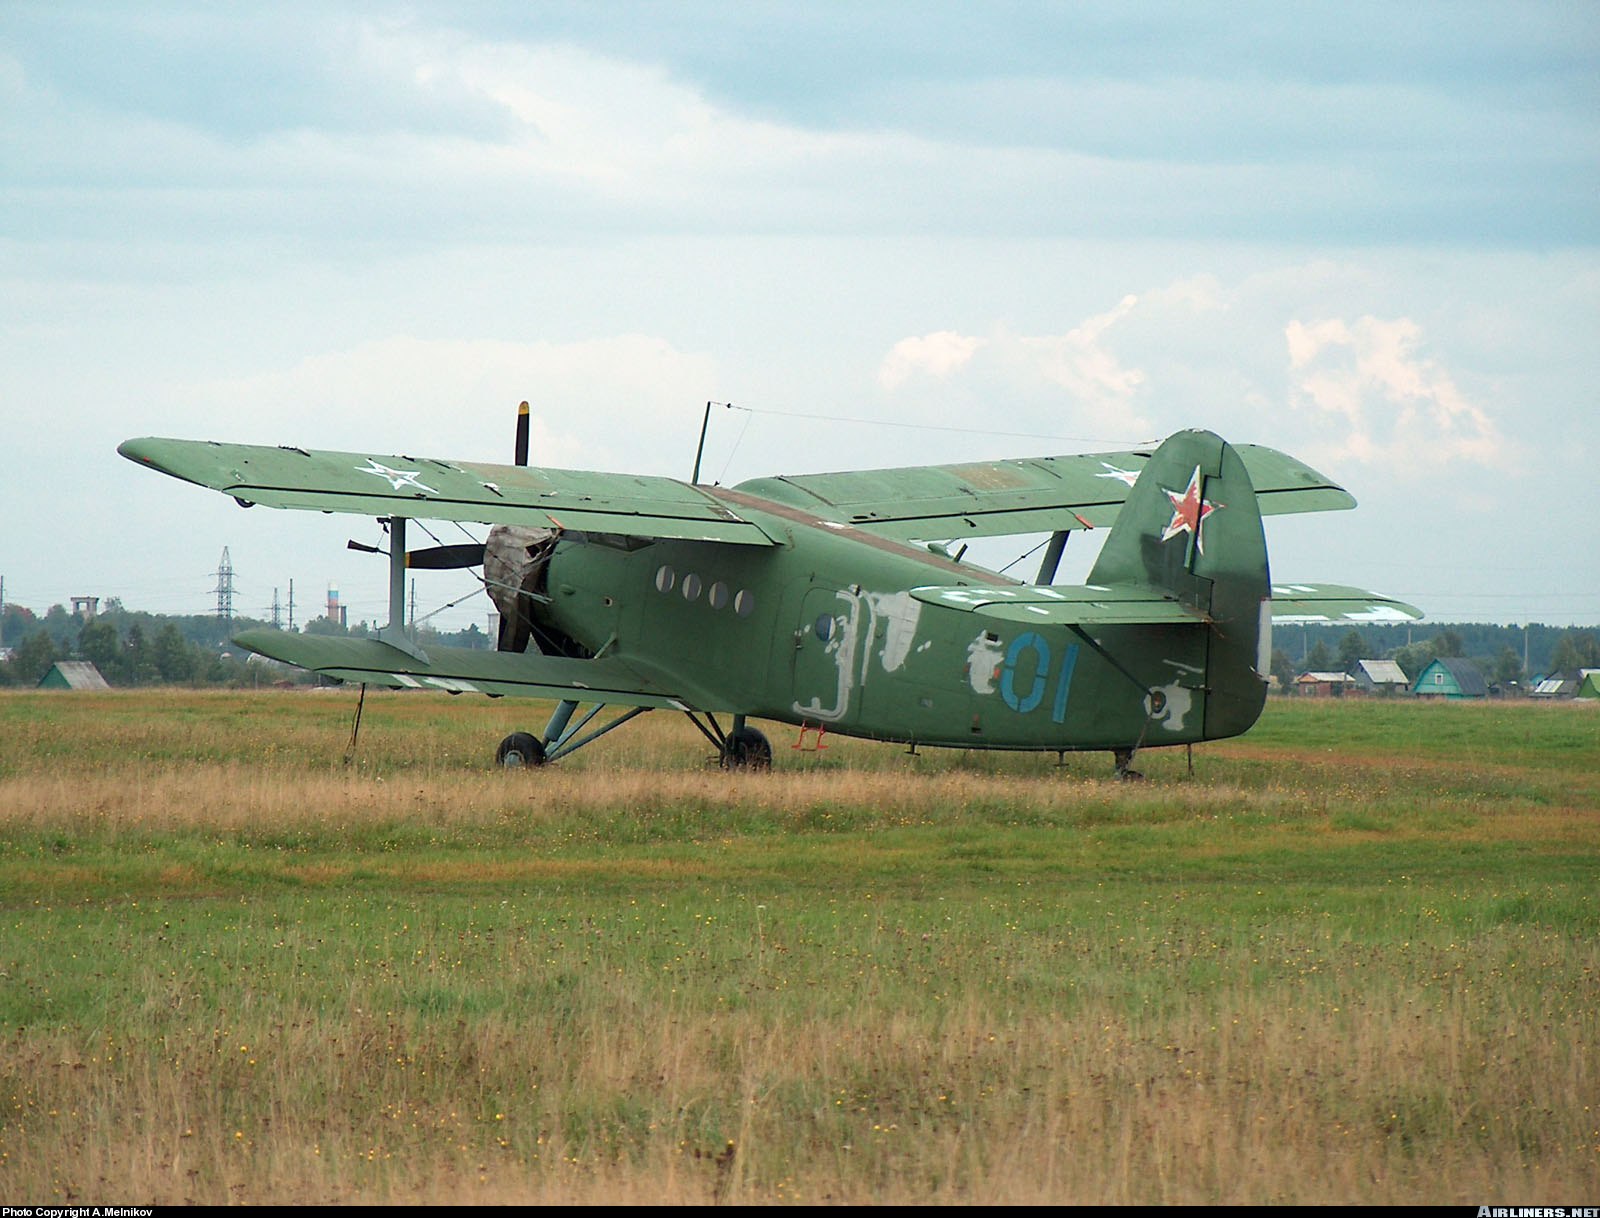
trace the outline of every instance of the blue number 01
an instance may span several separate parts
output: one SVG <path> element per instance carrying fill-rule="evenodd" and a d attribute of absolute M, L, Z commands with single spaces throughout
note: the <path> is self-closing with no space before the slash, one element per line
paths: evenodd
<path fill-rule="evenodd" d="M 1000 690 L 1003 699 L 1008 706 L 1019 713 L 1030 713 L 1043 702 L 1052 652 L 1046 639 L 1036 632 L 1028 631 L 1017 637 L 1007 650 L 1002 671 Z M 1057 678 L 1052 708 L 1052 720 L 1058 724 L 1064 721 L 1068 698 L 1079 649 L 1077 643 L 1067 646 Z M 1033 686 L 1020 698 L 1015 688 L 1017 661 L 1023 651 L 1031 648 L 1035 654 Z"/>

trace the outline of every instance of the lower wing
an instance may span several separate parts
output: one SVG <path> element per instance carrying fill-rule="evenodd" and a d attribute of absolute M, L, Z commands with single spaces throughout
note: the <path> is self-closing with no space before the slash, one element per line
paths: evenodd
<path fill-rule="evenodd" d="M 584 659 L 434 646 L 414 655 L 376 639 L 309 636 L 264 629 L 243 632 L 234 639 L 239 645 L 261 655 L 340 680 L 399 688 L 438 689 L 453 693 L 474 692 L 494 696 L 521 696 L 637 706 L 687 708 L 685 701 L 658 676 L 611 658 Z"/>

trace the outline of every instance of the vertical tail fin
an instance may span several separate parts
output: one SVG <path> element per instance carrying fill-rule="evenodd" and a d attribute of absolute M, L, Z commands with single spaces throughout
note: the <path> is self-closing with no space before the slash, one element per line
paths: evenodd
<path fill-rule="evenodd" d="M 1254 487 L 1239 455 L 1219 437 L 1206 431 L 1183 431 L 1168 438 L 1153 455 L 1133 487 L 1088 579 L 1092 585 L 1141 585 L 1161 592 L 1209 619 L 1206 671 L 1206 736 L 1223 736 L 1246 730 L 1261 712 L 1270 657 L 1270 582 L 1265 540 Z"/>

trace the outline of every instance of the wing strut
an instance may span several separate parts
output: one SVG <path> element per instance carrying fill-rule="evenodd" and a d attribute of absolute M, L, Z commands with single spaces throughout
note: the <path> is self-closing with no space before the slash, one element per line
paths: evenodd
<path fill-rule="evenodd" d="M 569 722 L 578 705 L 577 701 L 570 699 L 562 699 L 553 710 L 551 717 L 543 733 L 543 741 L 548 748 L 565 739 Z M 588 721 L 587 717 L 579 726 L 579 731 Z M 596 711 L 604 703 L 596 705 Z"/>
<path fill-rule="evenodd" d="M 609 704 L 597 703 L 582 718 L 576 726 L 562 730 L 558 738 L 548 744 L 548 751 L 545 756 L 546 761 L 553 761 L 572 753 L 634 718 L 653 708 L 646 706 L 634 706 L 627 709 L 605 724 L 586 735 L 580 737 L 579 732 Z M 561 707 L 576 707 L 576 702 L 562 701 Z"/>
<path fill-rule="evenodd" d="M 1034 583 L 1041 586 L 1053 583 L 1070 532 L 1064 530 L 1057 530 L 1052 533 L 1036 579 Z"/>
<path fill-rule="evenodd" d="M 380 632 L 379 636 L 382 641 L 425 664 L 430 663 L 426 654 L 405 632 L 404 588 L 406 569 L 406 518 L 395 516 L 388 518 L 390 541 L 389 622 Z"/>

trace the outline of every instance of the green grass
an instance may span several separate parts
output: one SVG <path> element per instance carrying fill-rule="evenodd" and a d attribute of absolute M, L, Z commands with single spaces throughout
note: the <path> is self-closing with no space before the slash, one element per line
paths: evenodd
<path fill-rule="evenodd" d="M 823 755 L 796 754 L 774 730 L 779 773 L 724 775 L 683 720 L 655 714 L 551 770 L 503 775 L 486 764 L 499 734 L 542 721 L 538 709 L 420 696 L 369 696 L 357 757 L 344 765 L 353 694 L 0 696 L 0 1193 L 36 1203 L 114 1196 L 163 1201 L 808 1201 L 1411 1202 L 1592 1194 L 1600 1183 L 1596 995 L 1600 966 L 1600 715 L 1575 707 L 1275 704 L 1250 736 L 1194 752 L 1144 755 L 1145 784 L 1109 783 L 1107 758 L 926 754 L 839 740 Z"/>

